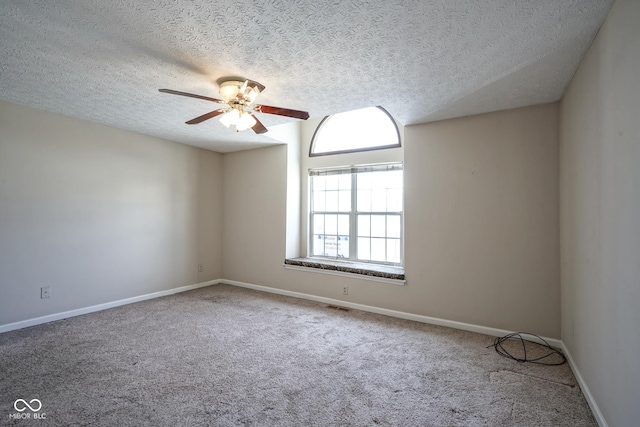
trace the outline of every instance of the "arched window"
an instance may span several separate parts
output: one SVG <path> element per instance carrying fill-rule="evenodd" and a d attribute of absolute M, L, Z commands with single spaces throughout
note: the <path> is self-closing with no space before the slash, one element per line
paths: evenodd
<path fill-rule="evenodd" d="M 394 121 L 387 111 L 378 106 L 340 113 L 325 117 L 321 122 L 315 132 L 311 143 L 309 157 L 317 156 L 400 147 L 400 136 L 399 131 Z"/>

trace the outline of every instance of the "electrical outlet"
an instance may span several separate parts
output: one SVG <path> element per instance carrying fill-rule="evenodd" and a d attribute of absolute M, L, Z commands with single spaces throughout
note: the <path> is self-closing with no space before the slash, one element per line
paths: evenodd
<path fill-rule="evenodd" d="M 348 286 L 343 286 L 343 295 L 348 295 Z"/>
<path fill-rule="evenodd" d="M 198 272 L 203 272 L 203 264 L 198 264 Z"/>
<path fill-rule="evenodd" d="M 49 286 L 45 286 L 47 287 L 41 287 L 41 299 L 50 298 L 51 296 L 51 287 Z"/>

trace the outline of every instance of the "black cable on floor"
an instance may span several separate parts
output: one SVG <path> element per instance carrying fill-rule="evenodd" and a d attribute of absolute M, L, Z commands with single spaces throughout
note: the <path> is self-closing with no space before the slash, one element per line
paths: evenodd
<path fill-rule="evenodd" d="M 548 342 L 542 338 L 534 334 L 521 332 L 516 332 L 500 337 L 496 337 L 492 345 L 487 346 L 487 348 L 494 347 L 497 353 L 504 357 L 511 359 L 520 363 L 525 363 L 525 362 L 543 365 L 552 366 L 562 365 L 567 361 L 565 356 L 561 351 L 550 346 Z M 524 358 L 519 358 L 514 356 L 507 351 L 502 344 L 509 339 L 521 340 Z M 532 359 L 527 357 L 525 342 L 531 343 L 539 346 L 548 349 L 548 353 L 542 356 Z M 556 354 L 562 359 L 560 362 L 555 362 L 542 361 L 545 359 Z M 533 336 L 537 338 L 545 344 L 523 338 L 522 334 Z"/>

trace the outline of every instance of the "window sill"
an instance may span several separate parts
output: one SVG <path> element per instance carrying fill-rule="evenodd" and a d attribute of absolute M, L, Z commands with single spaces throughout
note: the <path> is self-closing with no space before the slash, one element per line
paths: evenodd
<path fill-rule="evenodd" d="M 400 267 L 387 266 L 363 263 L 340 261 L 336 261 L 314 258 L 295 258 L 293 259 L 285 259 L 284 263 L 286 268 L 338 275 L 343 276 L 360 279 L 376 281 L 400 285 L 406 284 L 404 269 Z"/>

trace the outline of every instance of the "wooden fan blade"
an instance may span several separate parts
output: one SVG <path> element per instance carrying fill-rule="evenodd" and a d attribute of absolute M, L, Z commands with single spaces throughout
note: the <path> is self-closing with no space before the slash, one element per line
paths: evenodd
<path fill-rule="evenodd" d="M 309 113 L 304 111 L 295 110 L 277 107 L 262 105 L 257 105 L 253 108 L 259 112 L 284 116 L 305 120 L 309 118 Z"/>
<path fill-rule="evenodd" d="M 186 124 L 197 124 L 214 117 L 219 115 L 225 113 L 225 109 L 218 109 L 205 114 L 201 116 L 195 118 L 186 122 Z"/>
<path fill-rule="evenodd" d="M 204 96 L 200 95 L 194 94 L 168 89 L 159 89 L 159 92 L 167 93 L 171 94 L 184 96 L 201 99 L 210 101 L 218 103 L 225 103 L 225 101 L 218 99 Z"/>
<path fill-rule="evenodd" d="M 267 132 L 268 131 L 266 127 L 261 123 L 255 115 L 253 115 L 254 119 L 256 120 L 256 124 L 252 127 L 253 131 L 257 134 L 262 134 Z"/>

